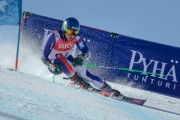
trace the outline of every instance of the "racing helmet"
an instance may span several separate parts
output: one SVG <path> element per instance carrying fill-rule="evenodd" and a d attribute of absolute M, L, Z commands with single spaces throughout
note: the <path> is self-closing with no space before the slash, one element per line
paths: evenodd
<path fill-rule="evenodd" d="M 72 35 L 76 36 L 80 30 L 80 26 L 79 22 L 76 18 L 70 17 L 71 18 L 67 18 L 67 19 L 63 21 L 62 28 L 62 30 L 63 32 L 69 34 L 67 35 Z"/>

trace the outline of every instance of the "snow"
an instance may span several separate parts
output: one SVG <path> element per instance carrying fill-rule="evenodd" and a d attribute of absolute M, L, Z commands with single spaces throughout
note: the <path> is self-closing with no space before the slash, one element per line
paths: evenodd
<path fill-rule="evenodd" d="M 160 119 L 169 120 L 176 120 L 180 119 L 179 109 L 178 105 L 174 106 L 174 113 L 171 109 L 173 104 L 177 103 L 169 103 L 165 105 L 165 110 L 161 110 L 161 108 L 156 109 L 150 106 L 155 104 L 160 107 L 158 103 L 162 104 L 163 107 L 163 101 L 159 101 L 156 97 L 156 101 L 152 101 L 150 97 L 148 99 L 146 105 L 151 107 L 146 107 L 131 104 L 114 100 L 94 93 L 90 93 L 77 88 L 73 88 L 66 85 L 67 81 L 61 79 L 60 81 L 56 80 L 55 82 L 50 81 L 37 77 L 20 72 L 16 71 L 12 71 L 12 69 L 8 69 L 0 68 L 0 96 L 1 94 L 0 101 L 1 102 L 0 109 L 0 113 L 1 119 L 9 120 L 13 119 L 44 120 L 58 120 L 56 119 L 71 120 L 116 120 L 120 119 L 127 120 L 162 120 Z M 168 99 L 178 102 L 178 100 L 171 98 Z M 161 99 L 166 96 L 157 95 Z M 137 90 L 132 93 L 136 94 L 140 91 Z M 143 92 L 137 94 L 140 94 L 144 97 Z M 124 90 L 127 92 L 131 92 L 131 90 Z M 167 112 L 171 110 L 172 113 Z"/>
<path fill-rule="evenodd" d="M 14 62 L 15 58 L 16 44 L 1 42 L 0 40 L 0 104 L 0 120 L 180 120 L 180 100 L 176 98 L 166 96 L 125 86 L 123 85 L 110 83 L 112 87 L 117 89 L 121 91 L 124 95 L 147 99 L 147 101 L 144 106 L 140 106 L 119 101 L 106 97 L 97 94 L 84 91 L 80 89 L 74 88 L 67 85 L 69 81 L 61 79 L 66 75 L 55 76 L 55 82 L 53 82 L 53 76 L 49 73 L 47 69 L 42 63 L 39 56 L 30 50 L 29 46 L 22 44 L 20 48 L 20 62 L 18 71 L 13 71 Z"/>

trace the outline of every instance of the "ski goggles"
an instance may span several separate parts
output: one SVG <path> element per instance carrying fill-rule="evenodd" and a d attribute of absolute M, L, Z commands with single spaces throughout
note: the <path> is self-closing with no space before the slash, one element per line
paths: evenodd
<path fill-rule="evenodd" d="M 76 36 L 77 35 L 79 31 L 77 31 L 66 29 L 66 33 L 71 36 L 74 35 L 72 36 Z"/>

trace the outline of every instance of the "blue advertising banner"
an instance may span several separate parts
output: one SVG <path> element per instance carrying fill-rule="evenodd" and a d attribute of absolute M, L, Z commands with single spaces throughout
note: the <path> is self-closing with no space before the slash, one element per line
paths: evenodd
<path fill-rule="evenodd" d="M 142 89 L 159 93 L 175 97 L 180 98 L 180 75 L 177 73 L 180 73 L 180 48 L 170 46 L 156 43 L 135 38 L 118 34 L 97 29 L 84 26 L 81 25 L 81 30 L 79 34 L 84 36 L 86 41 L 89 46 L 91 53 L 91 57 L 86 65 L 90 71 L 94 72 L 95 74 L 100 76 L 108 81 L 113 82 L 124 84 L 131 84 L 131 86 Z M 62 21 L 35 14 L 24 12 L 24 19 L 25 17 L 23 32 L 24 36 L 29 37 L 36 41 L 38 46 L 41 46 L 45 35 L 51 30 L 61 30 Z"/>

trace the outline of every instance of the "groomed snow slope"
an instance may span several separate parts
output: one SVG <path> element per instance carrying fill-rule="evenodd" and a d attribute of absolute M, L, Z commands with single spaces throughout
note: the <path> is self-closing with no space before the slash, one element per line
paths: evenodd
<path fill-rule="evenodd" d="M 179 111 L 180 107 L 179 103 L 179 99 L 172 98 L 163 96 L 157 94 L 145 92 L 140 90 L 120 85 L 112 85 L 115 87 L 121 87 L 123 93 L 128 95 L 132 94 L 138 97 L 140 96 L 148 99 L 145 106 L 140 106 L 118 101 L 97 94 L 84 91 L 80 89 L 74 88 L 67 86 L 67 81 L 63 80 L 58 76 L 56 76 L 56 82 L 52 82 L 51 80 L 47 80 L 37 77 L 9 69 L 0 68 L 0 119 L 5 120 L 68 120 L 180 120 L 180 113 Z"/>

